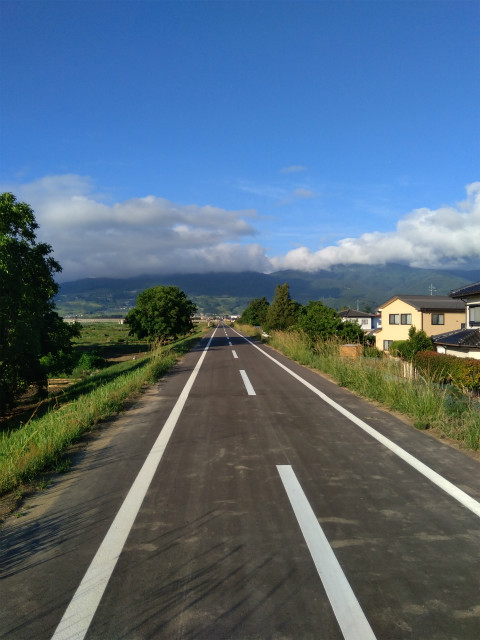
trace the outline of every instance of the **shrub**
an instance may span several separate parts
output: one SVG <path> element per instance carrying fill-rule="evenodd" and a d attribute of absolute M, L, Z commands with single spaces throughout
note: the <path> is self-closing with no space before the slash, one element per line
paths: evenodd
<path fill-rule="evenodd" d="M 457 386 L 471 390 L 480 390 L 480 361 L 472 358 L 461 358 L 451 355 L 441 354 L 431 351 L 424 351 L 416 354 L 413 361 L 416 368 L 424 377 L 437 382 L 449 383 L 450 382 Z"/>
<path fill-rule="evenodd" d="M 83 352 L 80 357 L 73 373 L 82 375 L 101 368 L 105 367 L 105 360 L 97 350 L 89 352 Z"/>

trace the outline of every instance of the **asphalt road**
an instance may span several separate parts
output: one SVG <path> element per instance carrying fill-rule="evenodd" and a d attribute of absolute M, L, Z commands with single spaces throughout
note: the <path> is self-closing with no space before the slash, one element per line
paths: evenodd
<path fill-rule="evenodd" d="M 167 376 L 119 418 L 104 426 L 79 455 L 73 469 L 27 503 L 23 517 L 9 519 L 1 530 L 0 637 L 15 640 L 225 639 L 470 640 L 480 639 L 480 464 L 269 349 L 249 342 L 230 328 L 220 327 Z"/>

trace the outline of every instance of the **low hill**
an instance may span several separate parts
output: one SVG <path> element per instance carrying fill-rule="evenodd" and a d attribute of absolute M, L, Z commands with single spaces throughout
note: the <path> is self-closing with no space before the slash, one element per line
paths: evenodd
<path fill-rule="evenodd" d="M 59 312 L 64 316 L 87 315 L 110 315 L 123 316 L 135 304 L 137 295 L 146 288 L 161 284 L 178 286 L 195 302 L 201 312 L 211 314 L 237 314 L 242 312 L 252 298 L 264 296 L 272 301 L 276 284 L 289 283 L 291 297 L 304 304 L 311 300 L 321 300 L 326 304 L 338 310 L 345 307 L 374 309 L 393 295 L 400 293 L 447 295 L 451 290 L 480 280 L 480 271 L 450 271 L 414 268 L 395 264 L 388 264 L 383 266 L 355 265 L 337 265 L 331 269 L 310 273 L 290 270 L 266 274 L 256 272 L 191 274 L 145 275 L 129 278 L 89 278 L 62 283 L 56 301 Z"/>

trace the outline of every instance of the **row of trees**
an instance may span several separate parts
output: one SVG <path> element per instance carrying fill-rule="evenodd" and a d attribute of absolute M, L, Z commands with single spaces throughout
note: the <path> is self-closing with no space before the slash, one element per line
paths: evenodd
<path fill-rule="evenodd" d="M 360 326 L 356 323 L 342 321 L 336 310 L 327 306 L 320 301 L 311 301 L 306 305 L 302 305 L 291 298 L 289 290 L 289 285 L 285 283 L 276 287 L 271 305 L 265 297 L 252 299 L 239 319 L 240 323 L 262 326 L 266 331 L 296 329 L 303 331 L 310 339 L 312 343 L 319 339 L 326 339 L 335 336 L 346 342 L 364 342 L 366 337 Z"/>

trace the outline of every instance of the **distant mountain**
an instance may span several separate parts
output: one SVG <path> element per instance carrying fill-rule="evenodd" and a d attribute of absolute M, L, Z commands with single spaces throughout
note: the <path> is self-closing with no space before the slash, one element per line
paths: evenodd
<path fill-rule="evenodd" d="M 56 301 L 59 312 L 64 316 L 79 315 L 114 315 L 123 316 L 136 302 L 137 295 L 144 289 L 161 284 L 179 286 L 195 303 L 203 313 L 231 314 L 241 313 L 252 298 L 265 296 L 269 301 L 273 298 L 275 286 L 287 282 L 290 286 L 291 297 L 304 305 L 310 300 L 321 300 L 327 305 L 337 309 L 345 307 L 374 309 L 393 295 L 401 293 L 447 295 L 451 290 L 480 280 L 480 271 L 462 271 L 421 269 L 395 264 L 389 264 L 384 266 L 354 265 L 338 265 L 331 268 L 313 273 L 289 270 L 266 274 L 255 272 L 232 272 L 197 274 L 144 275 L 131 278 L 89 278 L 62 283 Z"/>

